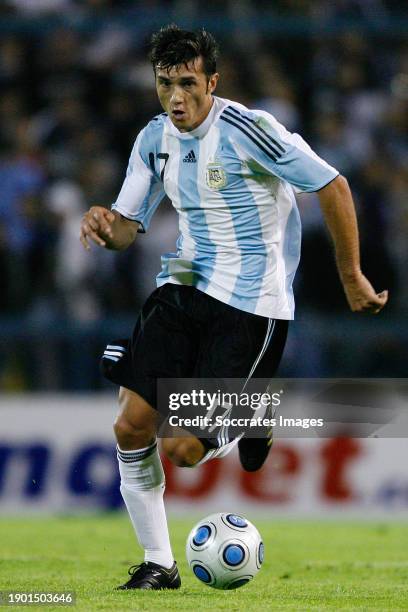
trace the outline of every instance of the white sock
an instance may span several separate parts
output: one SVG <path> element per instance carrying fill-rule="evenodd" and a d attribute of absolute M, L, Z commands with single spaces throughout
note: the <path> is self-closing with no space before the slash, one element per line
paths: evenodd
<path fill-rule="evenodd" d="M 145 552 L 144 560 L 156 563 L 170 569 L 174 562 L 170 544 L 168 529 L 163 497 L 165 486 L 165 477 L 157 447 L 157 441 L 154 444 L 148 447 L 132 451 L 123 451 L 117 447 L 117 453 L 121 478 L 120 490 L 128 511 L 138 540 Z"/>

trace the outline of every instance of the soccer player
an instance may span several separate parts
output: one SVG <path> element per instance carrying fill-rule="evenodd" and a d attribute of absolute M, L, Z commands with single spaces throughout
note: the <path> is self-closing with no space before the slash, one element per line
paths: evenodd
<path fill-rule="evenodd" d="M 91 241 L 106 249 L 125 250 L 139 234 L 146 232 L 155 210 L 166 193 L 179 215 L 180 236 L 175 253 L 164 254 L 156 288 L 143 307 L 130 342 L 114 342 L 107 346 L 103 359 L 106 375 L 120 385 L 119 399 L 120 413 L 114 425 L 123 497 L 139 541 L 145 552 L 144 562 L 129 569 L 130 579 L 119 589 L 177 589 L 181 582 L 171 549 L 163 499 L 165 480 L 156 440 L 161 415 L 157 409 L 157 378 L 271 378 L 278 366 L 285 343 L 288 324 L 295 314 L 292 284 L 300 256 L 300 222 L 293 189 L 317 193 L 324 218 L 333 239 L 339 273 L 351 311 L 378 313 L 388 300 L 387 290 L 377 294 L 360 270 L 358 230 L 353 202 L 346 178 L 315 154 L 299 135 L 290 133 L 265 111 L 249 110 L 239 103 L 213 96 L 219 75 L 216 71 L 217 44 L 206 31 L 189 32 L 172 25 L 153 35 L 150 55 L 159 99 L 164 110 L 140 132 L 133 147 L 124 183 L 111 211 L 101 206 L 92 206 L 82 220 L 80 240 L 87 250 Z M 163 439 L 163 451 L 177 466 L 192 466 L 224 455 L 238 442 L 241 465 L 250 472 L 260 468 L 268 455 L 271 439 L 220 436 L 216 439 L 187 436 Z"/>

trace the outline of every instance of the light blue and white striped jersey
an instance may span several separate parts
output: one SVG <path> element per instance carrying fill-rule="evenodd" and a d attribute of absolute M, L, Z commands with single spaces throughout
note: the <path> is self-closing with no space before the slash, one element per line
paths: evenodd
<path fill-rule="evenodd" d="M 132 151 L 124 184 L 112 208 L 125 217 L 140 223 L 140 231 L 145 232 L 153 214 L 166 193 L 179 215 L 180 234 L 176 252 L 162 255 L 162 269 L 157 278 L 158 287 L 168 282 L 193 286 L 221 301 L 244 311 L 271 318 L 292 319 L 294 314 L 293 280 L 300 258 L 301 226 L 293 189 L 310 192 L 319 190 L 335 178 L 339 173 L 315 154 L 299 135 L 290 133 L 271 115 L 264 111 L 250 110 L 238 103 L 215 97 L 213 107 L 204 122 L 193 131 L 180 133 L 165 113 L 154 118 L 139 134 Z"/>

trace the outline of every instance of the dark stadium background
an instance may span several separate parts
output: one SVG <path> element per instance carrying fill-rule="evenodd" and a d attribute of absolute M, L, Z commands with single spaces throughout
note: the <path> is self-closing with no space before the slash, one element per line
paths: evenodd
<path fill-rule="evenodd" d="M 78 240 L 80 217 L 90 204 L 111 204 L 123 180 L 130 149 L 139 130 L 159 109 L 146 50 L 151 32 L 170 21 L 189 28 L 205 26 L 217 36 L 221 46 L 219 95 L 274 113 L 291 131 L 299 131 L 316 151 L 348 177 L 357 203 L 361 234 L 363 269 L 378 290 L 390 289 L 390 303 L 378 317 L 351 315 L 337 278 L 330 245 L 314 195 L 298 198 L 304 226 L 303 257 L 296 281 L 297 319 L 292 328 L 280 375 L 284 376 L 319 377 L 405 377 L 407 368 L 408 158 L 408 18 L 404 1 L 382 0 L 207 1 L 204 9 L 199 1 L 3 0 L 0 6 L 0 387 L 3 391 L 96 390 L 107 388 L 99 376 L 98 357 L 107 339 L 128 336 L 142 301 L 153 287 L 162 252 L 172 250 L 176 238 L 175 215 L 168 204 L 159 207 L 148 235 L 138 237 L 135 246 L 120 255 L 93 247 L 91 254 L 83 251 Z"/>

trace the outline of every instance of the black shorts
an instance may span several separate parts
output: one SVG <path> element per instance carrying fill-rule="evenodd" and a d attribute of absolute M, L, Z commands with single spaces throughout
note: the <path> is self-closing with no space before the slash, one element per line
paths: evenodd
<path fill-rule="evenodd" d="M 254 378 L 269 379 L 273 377 L 279 364 L 287 337 L 288 321 L 270 319 L 242 311 L 218 300 L 193 287 L 168 283 L 154 291 L 144 305 L 129 341 L 112 341 L 107 347 L 101 361 L 103 375 L 114 383 L 134 391 L 144 398 L 152 407 L 158 409 L 157 394 L 157 379 L 243 379 Z"/>

